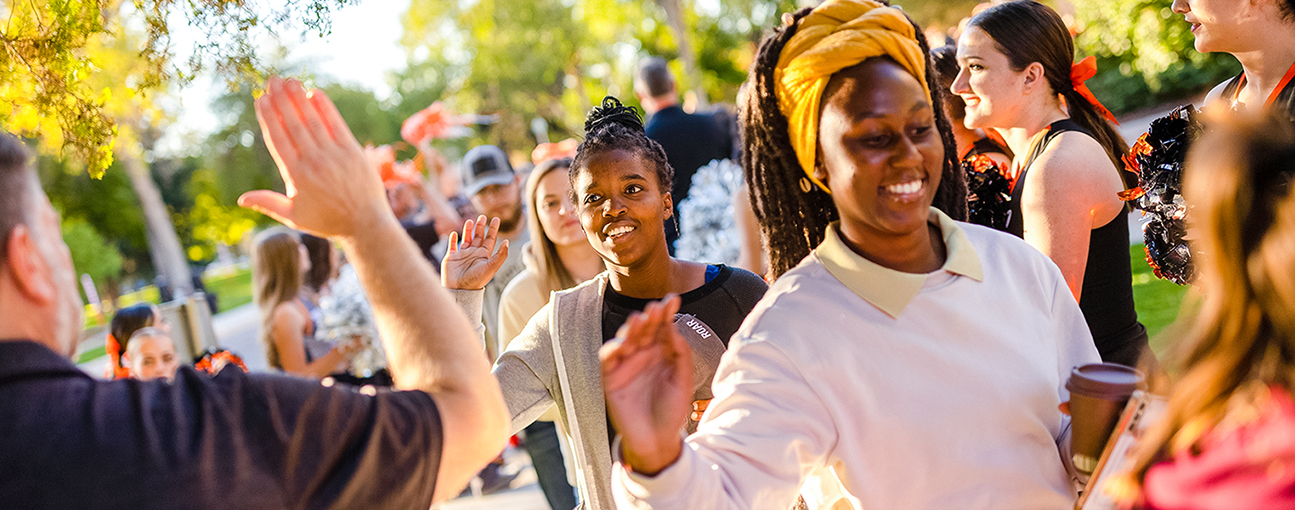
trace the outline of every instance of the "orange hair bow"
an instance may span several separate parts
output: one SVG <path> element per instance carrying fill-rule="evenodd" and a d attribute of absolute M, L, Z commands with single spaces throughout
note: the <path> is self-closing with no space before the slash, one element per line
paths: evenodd
<path fill-rule="evenodd" d="M 1111 112 L 1101 104 L 1084 82 L 1096 75 L 1096 60 L 1094 56 L 1089 56 L 1076 63 L 1072 64 L 1070 77 L 1073 88 L 1096 108 L 1101 115 L 1113 123 L 1119 126 L 1119 123 Z"/>
<path fill-rule="evenodd" d="M 537 165 L 548 160 L 568 158 L 574 157 L 579 143 L 576 139 L 568 139 L 554 143 L 542 143 L 535 148 L 532 153 L 532 162 Z"/>
<path fill-rule="evenodd" d="M 122 365 L 120 357 L 121 346 L 115 337 L 110 333 L 106 336 L 105 348 L 109 358 L 112 375 L 114 379 L 122 379 L 129 378 L 129 369 Z"/>

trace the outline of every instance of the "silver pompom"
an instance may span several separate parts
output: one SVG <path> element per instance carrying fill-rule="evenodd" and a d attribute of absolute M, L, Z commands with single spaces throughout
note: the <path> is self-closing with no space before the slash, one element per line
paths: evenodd
<path fill-rule="evenodd" d="M 697 170 L 693 177 L 688 197 L 680 203 L 680 236 L 675 245 L 677 258 L 686 260 L 733 265 L 738 261 L 740 254 L 740 238 L 734 212 L 733 197 L 743 184 L 742 168 L 729 160 L 714 160 Z"/>
<path fill-rule="evenodd" d="M 358 377 L 371 377 L 379 370 L 388 366 L 385 350 L 377 330 L 372 311 L 353 267 L 348 264 L 341 268 L 338 277 L 330 287 L 332 293 L 320 299 L 320 305 L 322 320 L 318 337 L 334 343 L 355 337 L 361 337 L 361 348 L 353 353 L 349 360 L 348 372 Z"/>

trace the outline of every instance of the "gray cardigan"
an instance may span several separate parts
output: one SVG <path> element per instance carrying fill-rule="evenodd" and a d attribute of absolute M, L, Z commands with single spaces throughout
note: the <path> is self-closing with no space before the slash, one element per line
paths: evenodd
<path fill-rule="evenodd" d="M 607 415 L 601 382 L 601 366 L 598 353 L 603 344 L 601 318 L 607 275 L 603 273 L 571 289 L 553 293 L 548 304 L 533 316 L 520 335 L 512 340 L 494 365 L 493 372 L 498 380 L 511 416 L 511 430 L 514 434 L 533 422 L 555 404 L 559 412 L 559 422 L 571 440 L 583 509 L 610 510 L 615 508 L 611 494 L 612 457 L 607 436 Z M 703 323 L 689 315 L 676 315 L 675 325 L 693 349 L 694 400 L 710 399 L 711 381 L 725 348 L 720 338 Z M 472 318 L 472 304 L 459 300 Z M 697 424 L 689 419 L 688 430 L 693 431 Z"/>

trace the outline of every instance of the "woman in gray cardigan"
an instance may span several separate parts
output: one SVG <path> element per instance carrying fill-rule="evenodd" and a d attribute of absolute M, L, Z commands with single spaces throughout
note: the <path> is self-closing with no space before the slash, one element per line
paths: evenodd
<path fill-rule="evenodd" d="M 675 259 L 670 257 L 663 228 L 674 208 L 670 191 L 673 172 L 660 145 L 647 138 L 637 112 L 610 97 L 588 114 L 585 137 L 570 168 L 569 176 L 582 229 L 605 262 L 608 271 L 567 291 L 555 292 L 549 302 L 508 345 L 493 367 L 512 416 L 512 432 L 519 431 L 556 404 L 561 425 L 572 441 L 580 491 L 585 509 L 614 509 L 610 491 L 612 430 L 605 409 L 598 352 L 604 343 L 615 338 L 623 322 L 651 301 L 678 294 L 682 304 L 674 322 L 694 350 L 694 402 L 710 399 L 709 384 L 729 339 L 768 287 L 759 276 L 741 269 Z M 441 273 L 446 287 L 455 290 L 469 317 L 480 318 L 480 291 L 506 256 L 507 244 L 494 253 L 496 221 L 487 226 L 483 220 L 466 224 L 462 244 L 453 234 Z"/>

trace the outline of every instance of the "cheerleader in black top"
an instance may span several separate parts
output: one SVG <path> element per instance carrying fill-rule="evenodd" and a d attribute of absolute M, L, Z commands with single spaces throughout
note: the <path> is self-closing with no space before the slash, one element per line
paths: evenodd
<path fill-rule="evenodd" d="M 966 127 L 998 129 L 1014 153 L 1013 168 L 1016 173 L 1007 228 L 1050 257 L 1059 266 L 1073 295 L 1078 301 L 1103 360 L 1135 366 L 1147 347 L 1146 329 L 1138 322 L 1133 303 L 1127 210 L 1118 194 L 1131 184 L 1125 182 L 1120 158 L 1128 149 L 1112 125 L 1114 119 L 1082 83 L 1096 71 L 1091 57 L 1074 65 L 1074 42 L 1058 13 L 1034 1 L 1015 1 L 992 7 L 974 16 L 958 41 L 957 58 L 960 70 L 950 90 L 966 103 Z"/>
<path fill-rule="evenodd" d="M 1215 104 L 1218 100 L 1235 109 L 1246 109 L 1248 105 L 1263 105 L 1263 108 L 1285 113 L 1289 119 L 1295 120 L 1295 84 L 1291 83 L 1295 75 L 1295 0 L 1257 0 L 1245 2 L 1220 2 L 1204 0 L 1178 0 L 1173 3 L 1174 12 L 1184 15 L 1195 37 L 1194 46 L 1201 53 L 1222 52 L 1233 55 L 1241 63 L 1243 70 L 1241 74 L 1215 87 L 1207 97 L 1207 104 Z"/>
<path fill-rule="evenodd" d="M 1183 15 L 1195 37 L 1194 46 L 1200 52 L 1224 52 L 1236 57 L 1243 67 L 1242 73 L 1216 86 L 1207 96 L 1205 110 L 1265 111 L 1282 120 L 1295 122 L 1295 24 L 1295 0 L 1258 0 L 1221 3 L 1210 0 L 1176 0 L 1173 5 L 1173 11 Z M 1194 252 L 1187 237 L 1189 202 L 1181 193 L 1181 173 L 1187 151 L 1205 128 L 1194 106 L 1187 105 L 1178 108 L 1166 116 L 1152 121 L 1146 133 L 1139 138 L 1126 159 L 1129 172 L 1139 177 L 1139 186 L 1124 193 L 1123 198 L 1140 210 L 1146 219 L 1143 230 L 1148 263 L 1159 277 L 1184 286 L 1195 278 Z"/>

